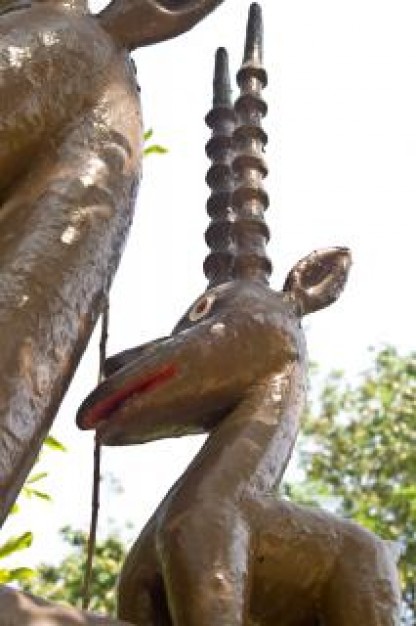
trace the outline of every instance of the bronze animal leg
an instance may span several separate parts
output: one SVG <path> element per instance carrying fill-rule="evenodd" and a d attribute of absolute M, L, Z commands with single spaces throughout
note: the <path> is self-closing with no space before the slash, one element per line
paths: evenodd
<path fill-rule="evenodd" d="M 336 565 L 328 581 L 324 595 L 323 612 L 325 626 L 399 626 L 400 620 L 400 589 L 395 561 L 389 552 L 390 548 L 387 543 L 355 524 L 339 520 L 343 531 L 343 546 Z"/>
<path fill-rule="evenodd" d="M 172 626 L 172 622 L 168 608 L 165 587 L 161 571 L 155 540 L 156 536 L 155 529 L 157 522 L 155 514 L 143 530 L 126 559 L 120 577 L 118 591 L 118 614 L 120 618 L 141 626 Z"/>
<path fill-rule="evenodd" d="M 298 505 L 271 497 L 257 498 L 247 501 L 247 513 L 252 522 L 253 541 L 252 548 L 251 602 L 250 614 L 255 624 L 263 626 L 313 626 L 317 623 L 322 626 L 395 626 L 399 624 L 400 594 L 395 565 L 395 560 L 389 552 L 389 545 L 356 524 L 342 519 L 322 510 Z"/>
<path fill-rule="evenodd" d="M 214 430 L 199 454 L 163 504 L 159 519 L 158 544 L 170 610 L 175 626 L 245 626 L 249 625 L 250 565 L 250 545 L 252 538 L 249 520 L 245 513 L 244 500 L 253 495 L 267 492 L 285 467 L 296 434 L 296 404 L 304 391 L 299 391 L 298 369 L 290 366 L 285 374 L 273 376 L 253 387 L 237 408 Z"/>
<path fill-rule="evenodd" d="M 168 520 L 160 533 L 161 560 L 170 609 L 174 626 L 242 626 L 247 624 L 248 607 L 247 582 L 249 543 L 249 530 L 239 511 L 212 494 L 208 503 L 204 504 L 194 501 L 183 515 L 178 514 L 181 519 L 175 519 L 176 509 L 169 512 Z M 204 487 L 209 485 L 200 485 L 204 492 Z"/>
<path fill-rule="evenodd" d="M 83 611 L 72 607 L 61 605 L 43 600 L 9 587 L 0 586 L 0 626 L 133 626 L 126 622 L 104 616 Z"/>
<path fill-rule="evenodd" d="M 0 213 L 0 497 L 0 525 L 6 516 L 34 462 L 98 317 L 103 299 L 117 266 L 134 207 L 134 190 L 138 180 L 141 124 L 134 76 L 126 55 L 120 54 L 108 72 L 108 83 L 96 105 L 54 141 L 33 166 L 30 173 L 4 204 Z"/>

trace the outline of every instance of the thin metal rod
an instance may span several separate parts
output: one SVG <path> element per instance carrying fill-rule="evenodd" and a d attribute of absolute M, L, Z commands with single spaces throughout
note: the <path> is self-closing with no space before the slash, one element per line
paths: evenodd
<path fill-rule="evenodd" d="M 82 594 L 82 609 L 87 611 L 90 601 L 93 560 L 96 542 L 100 501 L 100 479 L 101 457 L 101 446 L 96 435 L 94 443 L 94 462 L 90 527 L 87 545 L 87 554 Z M 106 359 L 109 321 L 109 298 L 107 294 L 105 301 L 102 314 L 101 325 L 101 333 L 99 347 L 99 366 L 98 383 L 102 382 L 105 376 L 104 371 L 104 367 Z"/>
<path fill-rule="evenodd" d="M 91 587 L 93 560 L 95 550 L 97 531 L 99 507 L 100 477 L 101 455 L 101 446 L 97 437 L 95 437 L 94 446 L 94 469 L 93 480 L 92 503 L 90 527 L 87 546 L 87 555 L 82 594 L 82 609 L 87 610 L 89 606 L 91 593 Z"/>
<path fill-rule="evenodd" d="M 102 313 L 101 329 L 101 333 L 99 347 L 99 364 L 98 383 L 100 383 L 104 380 L 105 376 L 105 363 L 107 356 L 108 329 L 109 327 L 109 311 L 110 307 L 109 302 L 109 297 L 107 294 L 105 301 Z"/>

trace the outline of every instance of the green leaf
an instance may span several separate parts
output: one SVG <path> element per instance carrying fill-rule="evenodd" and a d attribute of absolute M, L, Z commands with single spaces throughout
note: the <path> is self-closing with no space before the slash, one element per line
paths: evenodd
<path fill-rule="evenodd" d="M 6 584 L 10 582 L 10 570 L 2 569 L 0 567 L 0 584 Z"/>
<path fill-rule="evenodd" d="M 143 151 L 144 156 L 148 156 L 151 154 L 160 154 L 160 155 L 168 153 L 168 149 L 160 145 L 156 144 L 154 144 L 144 149 L 144 153 Z"/>
<path fill-rule="evenodd" d="M 52 501 L 52 499 L 50 495 L 44 492 L 37 490 L 32 490 L 33 495 L 38 498 L 47 501 Z"/>
<path fill-rule="evenodd" d="M 26 581 L 32 579 L 36 575 L 36 571 L 32 569 L 26 567 L 14 568 L 16 569 L 7 570 L 8 578 L 6 582 L 10 582 L 14 581 L 21 582 Z M 5 572 L 6 570 L 2 570 Z M 1 572 L 0 575 L 1 578 Z"/>
<path fill-rule="evenodd" d="M 45 446 L 51 448 L 49 449 L 65 452 L 67 451 L 66 447 L 54 437 L 52 435 L 48 435 L 45 440 L 44 443 Z"/>
<path fill-rule="evenodd" d="M 22 489 L 22 493 L 23 493 L 25 497 L 29 499 L 33 497 L 41 499 L 45 501 L 52 501 L 52 499 L 50 495 L 42 491 L 36 489 L 32 489 L 31 487 L 24 485 Z"/>
<path fill-rule="evenodd" d="M 21 535 L 17 537 L 13 537 L 0 546 L 0 558 L 3 558 L 17 551 L 23 550 L 27 548 L 32 544 L 33 538 L 33 534 L 30 532 L 26 532 Z"/>
<path fill-rule="evenodd" d="M 11 508 L 9 514 L 15 514 L 19 512 L 20 508 L 20 506 L 16 503 L 14 503 Z"/>
<path fill-rule="evenodd" d="M 46 472 L 39 472 L 39 473 L 29 476 L 29 477 L 26 482 L 26 484 L 32 484 L 41 480 L 46 477 L 47 477 L 48 473 Z"/>
<path fill-rule="evenodd" d="M 153 129 L 148 129 L 144 134 L 144 138 L 145 146 L 143 152 L 144 157 L 148 156 L 152 154 L 157 154 L 162 155 L 167 153 L 169 151 L 163 146 L 158 144 L 146 145 L 153 136 Z"/>

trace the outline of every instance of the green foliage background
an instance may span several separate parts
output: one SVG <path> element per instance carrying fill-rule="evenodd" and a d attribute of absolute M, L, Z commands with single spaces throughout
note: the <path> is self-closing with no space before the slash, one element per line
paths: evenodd
<path fill-rule="evenodd" d="M 31 546 L 33 541 L 33 534 L 29 529 L 23 533 L 17 536 L 9 537 L 4 543 L 0 544 L 0 584 L 5 584 L 13 582 L 24 582 L 34 576 L 35 571 L 27 567 L 10 568 L 4 565 L 4 560 L 7 559 L 17 552 L 25 550 Z M 36 498 L 41 500 L 50 501 L 50 496 L 42 488 L 41 483 L 48 473 L 36 471 L 38 465 L 35 465 L 34 471 L 30 474 L 23 487 L 18 501 L 13 507 L 11 513 L 13 515 L 19 512 L 22 499 L 27 499 Z M 40 457 L 45 449 L 56 451 L 66 451 L 65 446 L 54 437 L 50 435 L 45 439 L 43 448 Z"/>
<path fill-rule="evenodd" d="M 28 580 L 21 582 L 21 589 L 43 598 L 76 607 L 81 608 L 81 602 L 84 577 L 84 567 L 88 536 L 85 532 L 65 527 L 60 531 L 63 539 L 70 548 L 70 553 L 57 566 L 43 563 L 39 566 L 35 576 Z M 125 554 L 125 547 L 117 534 L 114 533 L 103 540 L 96 542 L 91 582 L 89 610 L 115 616 L 116 610 L 116 594 L 117 580 Z"/>

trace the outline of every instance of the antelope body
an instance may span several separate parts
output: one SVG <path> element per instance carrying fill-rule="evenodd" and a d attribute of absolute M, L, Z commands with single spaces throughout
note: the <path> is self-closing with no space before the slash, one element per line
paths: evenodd
<path fill-rule="evenodd" d="M 119 617 L 141 626 L 277 626 L 391 626 L 399 624 L 399 592 L 395 567 L 386 544 L 354 523 L 342 520 L 325 512 L 309 509 L 276 498 L 272 490 L 280 481 L 294 445 L 303 404 L 305 385 L 305 356 L 303 335 L 299 323 L 314 290 L 321 303 L 330 303 L 342 286 L 350 263 L 346 249 L 331 249 L 313 253 L 294 268 L 284 291 L 277 294 L 265 286 L 240 279 L 208 290 L 190 309 L 171 336 L 109 360 L 111 375 L 85 403 L 79 415 L 96 428 L 103 445 L 127 445 L 177 435 L 206 431 L 210 434 L 203 448 L 151 518 L 125 562 L 119 584 Z M 314 274 L 320 279 L 307 287 L 303 284 Z"/>
<path fill-rule="evenodd" d="M 210 283 L 206 292 L 191 306 L 170 336 L 110 358 L 107 369 L 108 378 L 84 402 L 77 417 L 81 428 L 95 428 L 103 445 L 131 445 L 162 438 L 200 432 L 210 433 L 202 449 L 156 511 L 126 559 L 119 583 L 119 617 L 141 626 L 399 626 L 399 590 L 395 565 L 384 542 L 355 524 L 323 512 L 304 508 L 276 498 L 272 493 L 282 477 L 295 442 L 304 401 L 306 357 L 301 318 L 334 302 L 344 287 L 350 265 L 350 254 L 346 248 L 331 248 L 313 252 L 294 266 L 279 293 L 267 286 L 270 266 L 263 248 L 269 233 L 262 217 L 268 201 L 260 182 L 266 171 L 261 154 L 265 138 L 259 122 L 265 111 L 260 92 L 266 78 L 261 63 L 261 26 L 259 6 L 251 6 L 244 63 L 238 75 L 241 93 L 233 111 L 230 104 L 225 50 L 218 50 L 215 80 L 214 106 L 207 119 L 214 132 L 207 150 L 213 161 L 207 179 L 213 191 L 207 207 L 212 220 L 206 238 L 212 250 L 203 266 Z"/>

